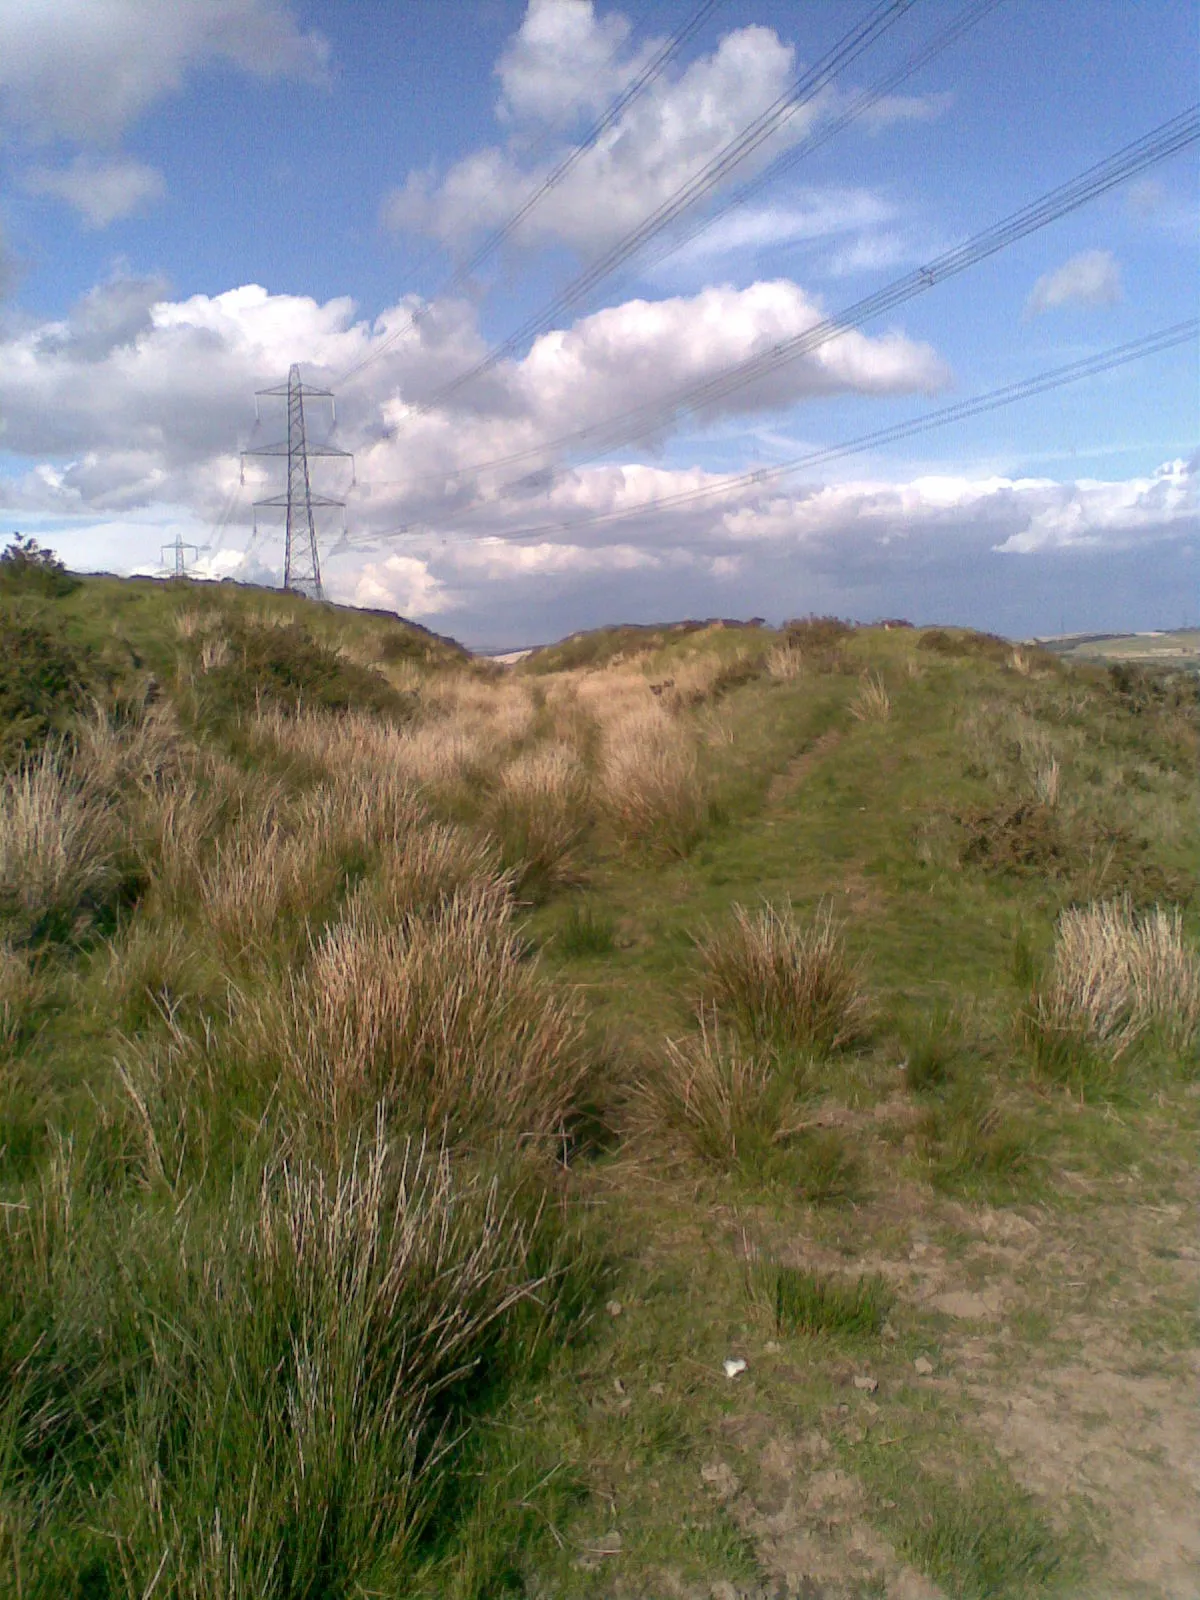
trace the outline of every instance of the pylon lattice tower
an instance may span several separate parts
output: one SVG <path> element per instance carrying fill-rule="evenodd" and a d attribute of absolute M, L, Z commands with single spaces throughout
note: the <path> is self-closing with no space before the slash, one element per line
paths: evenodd
<path fill-rule="evenodd" d="M 183 541 L 182 532 L 178 532 L 174 542 L 170 546 L 165 545 L 160 548 L 160 557 L 164 556 L 167 550 L 172 551 L 173 563 L 172 576 L 177 580 L 185 578 L 187 574 L 186 551 L 191 550 L 198 559 L 199 551 L 195 545 Z"/>
<path fill-rule="evenodd" d="M 286 538 L 283 588 L 323 600 L 323 594 L 314 508 L 339 507 L 345 514 L 345 501 L 312 492 L 309 457 L 339 457 L 354 462 L 352 453 L 330 445 L 311 443 L 306 434 L 305 399 L 329 399 L 333 409 L 333 391 L 315 388 L 302 382 L 298 365 L 292 364 L 287 383 L 256 392 L 256 411 L 258 397 L 285 397 L 287 402 L 287 440 L 242 452 L 243 459 L 248 456 L 287 457 L 287 492 L 255 502 L 255 510 L 270 507 L 286 508 Z"/>

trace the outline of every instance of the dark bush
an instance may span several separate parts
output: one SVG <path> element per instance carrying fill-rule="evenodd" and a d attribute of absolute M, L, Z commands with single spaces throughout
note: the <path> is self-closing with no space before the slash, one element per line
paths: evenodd
<path fill-rule="evenodd" d="M 71 717 L 85 708 L 97 681 L 96 665 L 90 653 L 69 641 L 56 621 L 43 615 L 44 609 L 6 600 L 0 592 L 0 765 L 6 765 L 21 752 L 42 743 L 50 734 L 64 731 Z"/>
<path fill-rule="evenodd" d="M 35 539 L 14 533 L 8 546 L 0 555 L 0 593 L 21 594 L 45 598 L 60 598 L 79 587 L 79 580 L 68 573 L 60 560 L 50 550 L 40 547 Z"/>
<path fill-rule="evenodd" d="M 346 659 L 313 637 L 302 624 L 293 622 L 283 626 L 238 625 L 231 634 L 229 659 L 203 676 L 201 694 L 205 712 L 210 719 L 252 710 L 260 699 L 273 701 L 295 711 L 301 707 L 330 710 L 366 709 L 395 721 L 406 721 L 413 711 L 413 696 L 394 689 L 381 674 Z"/>

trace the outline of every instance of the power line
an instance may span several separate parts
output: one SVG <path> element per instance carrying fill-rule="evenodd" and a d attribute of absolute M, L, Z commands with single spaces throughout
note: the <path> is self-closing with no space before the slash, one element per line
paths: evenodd
<path fill-rule="evenodd" d="M 906 439 L 1051 391 L 1195 340 L 1200 332 L 1200 319 L 1193 318 L 1077 361 L 964 400 L 919 417 L 759 469 L 613 511 L 561 518 L 490 536 L 513 541 L 619 523 L 725 495 L 737 489 L 770 485 L 803 470 Z M 370 544 L 393 537 L 416 534 L 417 530 L 404 527 L 364 537 L 361 544 Z"/>
<path fill-rule="evenodd" d="M 515 213 L 491 232 L 435 293 L 446 295 L 463 286 L 478 267 L 506 242 L 546 195 L 553 191 L 637 97 L 656 80 L 724 0 L 702 0 L 701 4 L 673 33 L 588 130 L 562 161 L 533 189 Z M 362 372 L 422 318 L 423 312 L 418 310 L 376 347 L 340 375 L 335 381 L 339 387 Z"/>
<path fill-rule="evenodd" d="M 706 380 L 584 426 L 534 447 L 462 469 L 462 476 L 585 445 L 595 446 L 586 461 L 662 428 L 682 410 L 713 403 L 811 353 L 871 319 L 888 312 L 1073 211 L 1200 139 L 1200 106 L 1195 105 L 1092 167 L 926 264 L 797 335 Z"/>
<path fill-rule="evenodd" d="M 634 229 L 627 233 L 481 360 L 420 403 L 417 410 L 430 410 L 494 367 L 532 337 L 549 327 L 560 314 L 576 305 L 638 249 L 701 200 L 766 141 L 779 132 L 802 107 L 812 102 L 829 83 L 902 17 L 919 0 L 882 0 L 857 26 L 849 31 L 825 56 L 728 143 L 711 160 Z"/>
<path fill-rule="evenodd" d="M 970 31 L 1006 0 L 973 0 L 956 18 L 871 88 L 858 95 L 844 110 L 776 158 L 759 174 L 732 191 L 711 210 L 642 261 L 642 269 L 667 259 L 710 228 L 724 215 L 747 202 L 879 104 L 882 100 Z"/>

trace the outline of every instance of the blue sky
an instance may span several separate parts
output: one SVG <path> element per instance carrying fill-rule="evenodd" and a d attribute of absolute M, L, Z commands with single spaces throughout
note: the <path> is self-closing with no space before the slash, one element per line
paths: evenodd
<path fill-rule="evenodd" d="M 175 531 L 202 547 L 201 572 L 277 582 L 282 554 L 277 527 L 251 534 L 249 503 L 280 486 L 255 470 L 238 498 L 238 451 L 279 431 L 269 415 L 254 436 L 253 389 L 281 381 L 293 360 L 318 384 L 368 363 L 339 390 L 339 442 L 356 453 L 359 485 L 348 494 L 349 542 L 328 527 L 324 577 L 334 598 L 395 608 L 478 645 L 512 646 L 607 621 L 708 614 L 786 616 L 814 610 L 967 622 L 1011 633 L 1177 625 L 1200 614 L 1196 349 L 1188 345 L 1031 401 L 783 481 L 770 492 L 723 489 L 715 480 L 856 436 L 1116 345 L 1195 314 L 1199 226 L 1196 146 L 804 360 L 712 415 L 679 414 L 651 440 L 622 443 L 599 461 L 564 454 L 557 437 L 707 378 L 873 292 L 1185 109 L 1195 97 L 1198 8 L 1159 0 L 1003 0 L 881 106 L 665 258 L 659 238 L 483 379 L 442 400 L 438 393 L 670 195 L 872 6 L 727 0 L 513 237 L 465 283 L 447 288 L 457 261 L 518 206 L 699 0 L 590 5 L 586 0 L 421 0 L 311 5 L 294 0 L 0 0 L 0 524 L 37 532 L 80 568 L 151 571 Z M 965 0 L 919 0 L 712 199 L 716 200 L 881 78 L 966 9 Z M 714 492 L 667 515 L 636 508 L 697 484 Z M 537 492 L 510 488 L 531 466 L 545 472 Z M 590 529 L 580 518 L 627 507 L 631 514 Z M 483 466 L 521 450 L 521 469 Z"/>

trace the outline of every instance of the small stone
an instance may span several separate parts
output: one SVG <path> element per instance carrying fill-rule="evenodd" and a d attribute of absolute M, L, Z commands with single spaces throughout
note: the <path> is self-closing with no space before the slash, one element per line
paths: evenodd
<path fill-rule="evenodd" d="M 608 1302 L 606 1306 L 606 1310 L 609 1315 L 614 1318 L 618 1317 L 622 1314 L 623 1308 L 622 1304 L 618 1301 L 614 1299 Z"/>
<path fill-rule="evenodd" d="M 727 1358 L 723 1364 L 723 1369 L 727 1378 L 732 1379 L 736 1377 L 747 1369 L 748 1363 L 744 1358 Z"/>
<path fill-rule="evenodd" d="M 922 1355 L 917 1357 L 914 1361 L 914 1367 L 917 1373 L 923 1376 L 928 1376 L 932 1374 L 934 1370 L 933 1363 L 926 1357 Z"/>
<path fill-rule="evenodd" d="M 856 1375 L 853 1379 L 853 1385 L 857 1390 L 873 1395 L 878 1389 L 878 1380 L 874 1377 L 863 1375 Z"/>
<path fill-rule="evenodd" d="M 621 1396 L 625 1395 L 626 1391 L 622 1381 L 619 1377 L 613 1379 L 613 1387 L 615 1392 Z"/>

